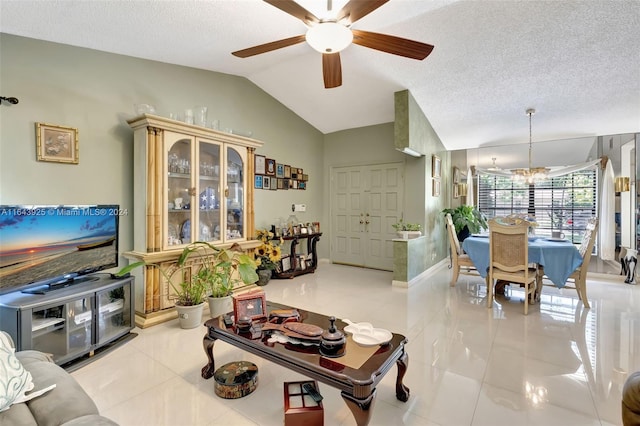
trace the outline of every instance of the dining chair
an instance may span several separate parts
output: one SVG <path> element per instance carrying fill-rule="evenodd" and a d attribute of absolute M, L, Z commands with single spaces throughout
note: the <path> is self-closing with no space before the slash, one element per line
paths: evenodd
<path fill-rule="evenodd" d="M 597 233 L 598 225 L 598 217 L 593 217 L 588 220 L 585 231 L 582 236 L 582 240 L 578 250 L 583 259 L 581 264 L 569 277 L 569 279 L 573 280 L 575 287 L 565 286 L 565 288 L 575 288 L 578 294 L 578 298 L 582 301 L 585 308 L 590 308 L 589 302 L 587 296 L 586 279 L 591 256 Z"/>
<path fill-rule="evenodd" d="M 446 225 L 448 233 L 450 248 L 451 263 L 449 267 L 452 271 L 452 278 L 450 286 L 455 286 L 462 268 L 466 268 L 466 272 L 469 273 L 476 270 L 475 266 L 469 256 L 463 252 L 456 234 L 455 229 L 451 215 L 447 212 L 446 217 Z"/>
<path fill-rule="evenodd" d="M 525 220 L 514 218 L 504 221 L 500 218 L 489 219 L 489 235 L 490 257 L 487 285 L 488 303 L 490 309 L 493 305 L 495 280 L 502 280 L 520 284 L 525 288 L 524 314 L 527 315 L 529 303 L 534 303 L 537 277 L 537 268 L 528 266 L 528 241 L 529 223 Z"/>

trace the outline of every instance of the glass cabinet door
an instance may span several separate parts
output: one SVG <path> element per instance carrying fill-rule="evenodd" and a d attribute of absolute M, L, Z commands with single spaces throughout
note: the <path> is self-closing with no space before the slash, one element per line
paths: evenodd
<path fill-rule="evenodd" d="M 199 141 L 198 159 L 199 163 L 198 191 L 197 198 L 194 202 L 198 204 L 198 220 L 199 226 L 197 230 L 197 240 L 210 242 L 222 240 L 221 227 L 221 215 L 220 202 L 221 198 L 220 187 L 221 145 L 211 142 Z"/>
<path fill-rule="evenodd" d="M 167 211 L 167 232 L 164 243 L 168 246 L 187 244 L 192 241 L 191 222 L 191 211 L 192 163 L 192 140 L 186 137 L 176 141 L 169 145 L 167 156 L 167 201 L 166 205 Z"/>
<path fill-rule="evenodd" d="M 92 343 L 92 307 L 90 298 L 83 298 L 70 302 L 33 310 L 31 324 L 32 330 L 32 349 L 52 354 L 55 362 L 62 362 L 75 356 L 89 351 Z"/>
<path fill-rule="evenodd" d="M 96 343 L 101 344 L 120 336 L 131 328 L 132 322 L 132 316 L 130 299 L 131 295 L 130 283 L 97 293 L 96 309 L 98 314 Z"/>
<path fill-rule="evenodd" d="M 226 239 L 229 240 L 244 238 L 245 205 L 244 204 L 244 161 L 243 157 L 239 151 L 232 147 L 227 147 L 227 153 L 226 158 L 227 162 L 226 185 L 227 183 L 226 196 L 227 207 L 226 216 Z"/>

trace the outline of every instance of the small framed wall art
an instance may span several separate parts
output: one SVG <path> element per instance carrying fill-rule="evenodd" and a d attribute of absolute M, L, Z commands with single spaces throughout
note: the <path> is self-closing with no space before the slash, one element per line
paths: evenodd
<path fill-rule="evenodd" d="M 263 176 L 261 175 L 256 175 L 255 178 L 255 182 L 254 187 L 257 189 L 262 189 L 263 185 Z"/>
<path fill-rule="evenodd" d="M 266 158 L 266 170 L 265 174 L 272 176 L 276 176 L 276 161 L 273 159 Z"/>
<path fill-rule="evenodd" d="M 265 174 L 266 168 L 266 160 L 265 156 L 259 155 L 255 155 L 255 174 L 259 174 L 261 175 Z"/>
<path fill-rule="evenodd" d="M 440 178 L 441 176 L 441 160 L 438 156 L 434 155 L 432 155 L 432 177 L 436 178 Z"/>
<path fill-rule="evenodd" d="M 79 151 L 78 130 L 75 128 L 55 125 L 36 122 L 36 152 L 38 161 L 53 162 L 75 164 L 79 164 Z"/>
<path fill-rule="evenodd" d="M 438 179 L 433 179 L 432 182 L 432 195 L 435 197 L 439 197 L 441 188 L 440 187 L 440 180 Z"/>
<path fill-rule="evenodd" d="M 460 171 L 457 167 L 453 167 L 453 183 L 456 184 L 460 183 Z"/>

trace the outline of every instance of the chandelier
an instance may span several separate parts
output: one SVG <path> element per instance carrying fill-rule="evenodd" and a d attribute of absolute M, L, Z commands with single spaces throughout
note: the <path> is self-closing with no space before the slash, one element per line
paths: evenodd
<path fill-rule="evenodd" d="M 526 110 L 526 113 L 529 117 L 529 165 L 528 169 L 513 169 L 512 172 L 513 173 L 512 178 L 514 181 L 523 182 L 530 184 L 546 180 L 548 177 L 549 169 L 544 167 L 532 167 L 532 115 L 535 114 L 535 109 L 531 108 Z"/>

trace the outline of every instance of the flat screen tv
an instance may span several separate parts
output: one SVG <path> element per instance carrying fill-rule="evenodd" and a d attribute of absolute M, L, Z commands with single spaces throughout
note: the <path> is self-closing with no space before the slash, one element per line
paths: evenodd
<path fill-rule="evenodd" d="M 118 266 L 118 231 L 120 210 L 118 205 L 58 205 L 54 206 L 30 205 L 0 205 L 0 294 L 17 291 L 39 293 L 95 279 L 87 274 Z"/>

